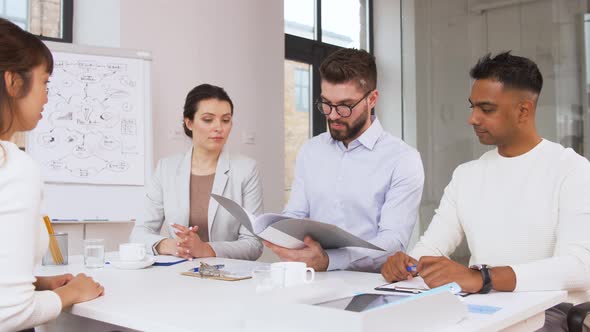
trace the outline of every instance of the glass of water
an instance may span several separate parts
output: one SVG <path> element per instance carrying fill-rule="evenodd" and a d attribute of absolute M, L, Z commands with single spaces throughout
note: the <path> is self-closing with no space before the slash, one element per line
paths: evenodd
<path fill-rule="evenodd" d="M 105 258 L 104 247 L 104 239 L 85 239 L 84 242 L 84 259 L 85 267 L 90 268 L 100 268 L 104 267 Z"/>
<path fill-rule="evenodd" d="M 285 271 L 284 267 L 265 267 L 254 270 L 252 273 L 252 278 L 254 279 L 256 287 L 256 292 L 265 292 L 284 287 Z"/>

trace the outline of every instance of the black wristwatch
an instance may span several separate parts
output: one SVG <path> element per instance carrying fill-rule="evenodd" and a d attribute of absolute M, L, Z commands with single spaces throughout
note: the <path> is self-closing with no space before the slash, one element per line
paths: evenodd
<path fill-rule="evenodd" d="M 476 264 L 478 265 L 473 265 L 469 267 L 472 269 L 477 270 L 481 272 L 483 282 L 483 286 L 482 287 L 478 293 L 481 294 L 485 294 L 489 293 L 492 289 L 492 282 L 491 275 L 490 271 L 491 267 L 485 264 Z"/>

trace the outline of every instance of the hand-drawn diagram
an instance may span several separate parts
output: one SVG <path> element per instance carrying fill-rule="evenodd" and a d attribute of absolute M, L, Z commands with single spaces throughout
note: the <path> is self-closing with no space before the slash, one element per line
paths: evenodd
<path fill-rule="evenodd" d="M 29 136 L 27 149 L 41 164 L 46 182 L 143 185 L 144 177 L 144 134 L 143 130 L 144 118 L 144 104 L 141 64 L 133 59 L 54 52 L 54 70 L 48 88 L 48 102 L 43 111 L 43 118 L 35 130 Z"/>

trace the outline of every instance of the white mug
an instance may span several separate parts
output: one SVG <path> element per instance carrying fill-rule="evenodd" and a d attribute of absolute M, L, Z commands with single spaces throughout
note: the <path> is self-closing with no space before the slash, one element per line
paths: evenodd
<path fill-rule="evenodd" d="M 119 245 L 119 257 L 121 261 L 140 261 L 144 259 L 146 255 L 146 249 L 144 244 L 140 243 L 125 243 Z"/>
<path fill-rule="evenodd" d="M 305 263 L 301 262 L 278 262 L 271 264 L 271 268 L 275 267 L 279 267 L 283 268 L 285 272 L 284 277 L 284 286 L 287 287 L 293 286 L 301 284 L 310 283 L 314 280 L 315 276 L 315 272 L 313 268 L 308 268 Z M 307 279 L 307 274 L 308 270 L 311 274 Z"/>

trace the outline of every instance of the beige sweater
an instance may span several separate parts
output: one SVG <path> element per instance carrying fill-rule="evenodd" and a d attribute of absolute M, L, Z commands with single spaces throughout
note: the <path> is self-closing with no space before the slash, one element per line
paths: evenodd
<path fill-rule="evenodd" d="M 451 255 L 465 235 L 471 252 L 471 264 L 488 264 L 492 266 L 512 266 L 517 278 L 516 291 L 569 290 L 570 301 L 578 302 L 587 300 L 585 292 L 590 286 L 590 163 L 570 149 L 544 139 L 535 148 L 523 155 L 512 158 L 501 157 L 496 149 L 486 153 L 479 159 L 459 166 L 446 189 L 430 226 L 410 254 L 413 258 L 429 255 Z"/>
<path fill-rule="evenodd" d="M 39 169 L 32 159 L 12 143 L 0 141 L 7 154 L 7 158 L 4 162 L 4 155 L 0 149 L 0 225 L 1 229 L 0 234 L 0 331 L 8 331 L 21 330 L 39 325 L 57 317 L 62 309 L 61 301 L 58 295 L 51 291 L 35 291 L 33 271 L 35 264 L 39 263 L 48 246 L 48 235 L 39 213 L 41 194 L 41 182 Z"/>

